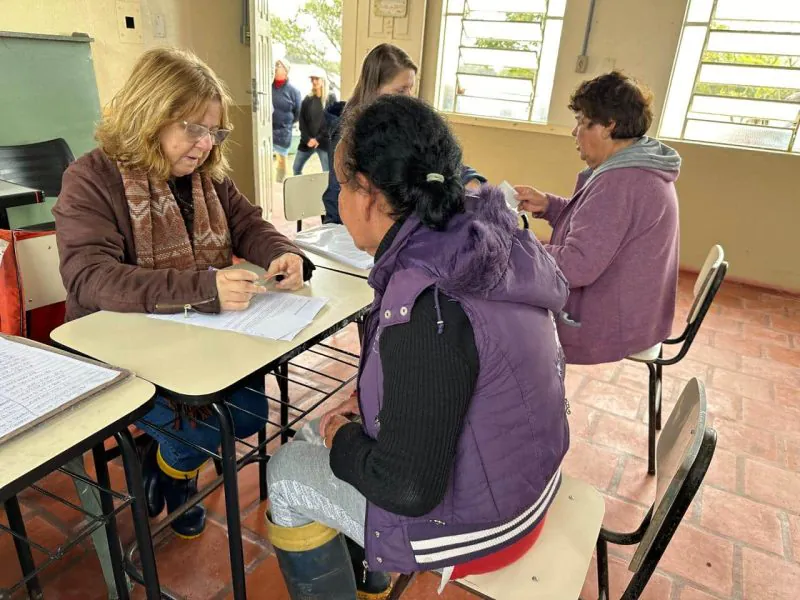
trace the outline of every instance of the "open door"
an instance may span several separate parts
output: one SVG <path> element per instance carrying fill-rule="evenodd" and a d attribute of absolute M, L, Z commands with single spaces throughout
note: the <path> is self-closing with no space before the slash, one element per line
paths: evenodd
<path fill-rule="evenodd" d="M 250 32 L 253 128 L 255 192 L 255 203 L 263 209 L 264 218 L 271 218 L 272 202 L 272 127 L 271 118 L 272 110 L 271 89 L 272 75 L 271 34 L 268 7 L 268 0 L 249 0 L 249 20 Z"/>

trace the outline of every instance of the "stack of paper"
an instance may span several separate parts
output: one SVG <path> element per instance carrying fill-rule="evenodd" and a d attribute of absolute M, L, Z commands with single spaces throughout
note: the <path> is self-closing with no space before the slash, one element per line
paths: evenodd
<path fill-rule="evenodd" d="M 328 224 L 298 233 L 294 242 L 302 248 L 312 251 L 356 268 L 363 269 L 370 269 L 374 263 L 373 257 L 365 252 L 358 249 L 346 229 L 343 225 Z"/>
<path fill-rule="evenodd" d="M 307 326 L 311 323 L 316 315 L 327 302 L 327 298 L 309 297 L 286 293 L 267 292 L 253 297 L 248 308 L 243 311 L 228 311 L 217 314 L 207 314 L 195 312 L 170 314 L 151 314 L 151 318 L 216 329 L 237 332 L 270 339 L 290 341 Z"/>
<path fill-rule="evenodd" d="M 121 375 L 118 371 L 0 336 L 0 441 L 9 438 L 105 385 Z"/>

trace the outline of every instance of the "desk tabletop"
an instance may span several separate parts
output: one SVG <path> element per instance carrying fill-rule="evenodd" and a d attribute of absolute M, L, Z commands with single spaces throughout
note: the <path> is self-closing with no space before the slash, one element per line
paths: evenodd
<path fill-rule="evenodd" d="M 149 318 L 144 314 L 101 311 L 62 325 L 51 333 L 51 337 L 57 344 L 101 361 L 130 370 L 164 390 L 186 397 L 197 397 L 198 401 L 208 399 L 283 358 L 299 352 L 305 345 L 349 320 L 371 304 L 374 295 L 365 280 L 338 272 L 320 269 L 315 272 L 311 281 L 300 290 L 292 293 L 327 298 L 327 302 L 312 322 L 291 341 L 272 340 L 238 333 Z M 249 268 L 255 271 L 264 271 L 252 265 L 242 264 L 237 268 Z"/>
<path fill-rule="evenodd" d="M 323 269 L 336 271 L 364 279 L 368 279 L 371 269 L 363 269 L 354 267 L 304 248 L 303 251 L 312 262 L 318 267 Z"/>
<path fill-rule="evenodd" d="M 104 432 L 93 444 L 100 443 L 113 432 L 108 429 L 118 430 L 127 426 L 130 416 L 139 412 L 143 413 L 155 395 L 155 389 L 152 384 L 136 377 L 132 377 L 80 402 L 0 445 L 0 491 L 36 471 L 46 467 L 39 477 L 62 465 L 66 460 L 56 461 L 72 449 Z"/>
<path fill-rule="evenodd" d="M 39 194 L 38 190 L 0 179 L 0 197 L 4 196 L 30 193 Z"/>
<path fill-rule="evenodd" d="M 41 226 L 53 230 L 55 229 L 54 218 L 52 214 L 52 210 L 56 202 L 57 198 L 47 198 L 42 202 L 6 208 L 10 229 L 20 229 L 33 228 Z"/>

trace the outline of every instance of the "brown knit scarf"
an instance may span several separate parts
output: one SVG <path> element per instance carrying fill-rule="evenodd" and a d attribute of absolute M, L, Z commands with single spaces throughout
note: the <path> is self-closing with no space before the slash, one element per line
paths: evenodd
<path fill-rule="evenodd" d="M 133 232 L 138 266 L 151 269 L 205 270 L 210 267 L 223 268 L 232 263 L 232 245 L 226 216 L 211 180 L 207 175 L 194 172 L 192 176 L 192 193 L 194 209 L 194 222 L 191 240 L 187 231 L 178 205 L 166 181 L 153 180 L 143 171 L 130 169 L 120 166 Z"/>
<path fill-rule="evenodd" d="M 191 178 L 194 216 L 192 234 L 190 238 L 178 205 L 166 181 L 155 180 L 142 170 L 132 169 L 118 164 L 122 178 L 131 221 L 138 267 L 150 269 L 206 270 L 210 267 L 223 268 L 232 265 L 232 244 L 226 216 L 211 180 L 207 175 L 195 172 Z M 185 415 L 191 419 L 206 418 L 210 415 L 210 409 L 203 407 L 191 407 L 168 399 L 170 405 L 176 413 L 176 425 L 180 425 L 180 416 Z"/>

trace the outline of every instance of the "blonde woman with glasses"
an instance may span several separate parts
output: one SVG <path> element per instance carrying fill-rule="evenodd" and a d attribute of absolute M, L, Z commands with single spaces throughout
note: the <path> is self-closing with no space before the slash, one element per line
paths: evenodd
<path fill-rule="evenodd" d="M 63 280 L 67 291 L 67 321 L 101 310 L 150 313 L 192 310 L 209 313 L 246 309 L 254 295 L 264 291 L 263 282 L 248 270 L 227 270 L 235 254 L 267 269 L 267 278 L 276 277 L 279 289 L 299 289 L 314 268 L 300 250 L 263 218 L 259 209 L 250 204 L 227 175 L 229 169 L 225 154 L 231 98 L 216 74 L 193 54 L 173 49 L 156 49 L 143 53 L 95 131 L 99 147 L 75 161 L 65 172 L 61 193 L 54 209 Z M 144 463 L 148 508 L 152 516 L 173 511 L 197 490 L 197 476 L 208 455 L 174 437 L 215 452 L 220 442 L 214 415 L 159 397 L 155 407 L 145 418 L 147 422 L 174 429 L 171 437 L 142 422 L 137 424 L 155 439 Z M 261 429 L 267 408 L 262 395 L 244 389 L 233 392 L 230 401 L 245 410 L 233 412 L 236 436 L 246 438 Z M 173 530 L 182 537 L 193 538 L 203 533 L 206 510 L 198 504 L 172 523 Z M 206 421 L 216 428 L 205 427 L 197 421 Z"/>

